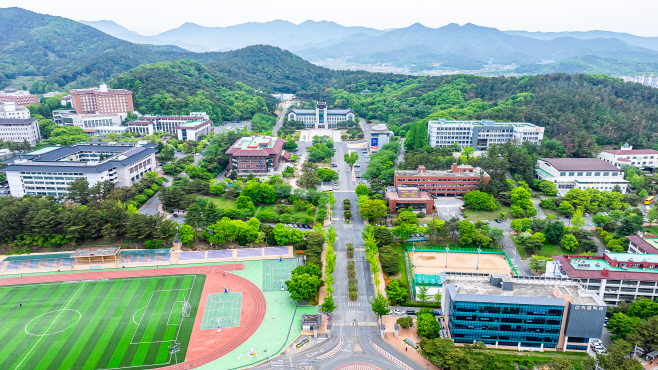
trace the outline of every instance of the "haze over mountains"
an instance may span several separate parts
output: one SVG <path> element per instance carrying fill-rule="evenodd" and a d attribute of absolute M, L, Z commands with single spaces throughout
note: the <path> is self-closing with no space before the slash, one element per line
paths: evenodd
<path fill-rule="evenodd" d="M 546 33 L 521 31 L 506 31 L 469 24 L 462 25 L 452 24 L 437 28 L 430 28 L 418 23 L 405 28 L 389 30 L 379 30 L 363 27 L 347 27 L 328 21 L 307 21 L 297 25 L 288 21 L 277 20 L 263 23 L 247 23 L 226 27 L 206 27 L 188 22 L 179 27 L 153 36 L 144 36 L 109 21 L 83 22 L 118 38 L 137 43 L 148 43 L 156 45 L 176 45 L 193 51 L 227 51 L 258 44 L 278 46 L 313 62 L 335 59 L 341 60 L 347 65 L 387 64 L 413 72 L 442 71 L 479 71 L 486 74 L 507 73 L 540 73 L 561 72 L 604 73 L 614 75 L 651 73 L 658 71 L 658 37 L 641 37 L 628 34 L 604 31 Z"/>

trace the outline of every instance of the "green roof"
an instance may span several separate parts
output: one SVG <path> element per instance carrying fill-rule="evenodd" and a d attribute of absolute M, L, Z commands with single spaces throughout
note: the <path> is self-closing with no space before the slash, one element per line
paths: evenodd
<path fill-rule="evenodd" d="M 189 121 L 182 123 L 176 125 L 179 127 L 184 127 L 182 128 L 191 127 L 195 127 L 205 122 L 203 121 L 198 120 L 194 121 Z"/>
<path fill-rule="evenodd" d="M 546 177 L 555 177 L 549 173 L 548 172 L 544 170 L 539 168 L 535 168 L 535 172 L 536 171 Z"/>
<path fill-rule="evenodd" d="M 586 271 L 601 271 L 605 268 L 610 271 L 625 272 L 658 273 L 657 270 L 649 268 L 638 268 L 630 267 L 624 268 L 611 266 L 605 259 L 579 259 L 575 255 L 570 262 L 571 266 L 577 270 Z M 628 258 L 633 258 L 638 260 L 633 262 L 641 262 L 644 258 L 649 262 L 655 261 L 658 262 L 658 255 L 624 253 L 623 253 L 606 253 L 610 258 L 617 257 L 618 261 L 622 262 L 628 260 Z M 582 264 L 578 265 L 579 261 Z M 646 258 L 649 256 L 654 256 L 652 257 Z"/>
<path fill-rule="evenodd" d="M 57 149 L 62 148 L 58 146 L 48 146 L 50 147 L 45 147 L 25 154 L 30 155 L 35 155 L 44 154 Z"/>
<path fill-rule="evenodd" d="M 265 148 L 269 148 L 273 147 L 276 142 L 276 138 L 268 136 L 255 136 L 251 137 L 246 137 L 240 140 L 237 146 L 245 150 L 257 150 Z"/>
<path fill-rule="evenodd" d="M 36 260 L 40 260 L 58 258 L 70 258 L 71 253 L 57 253 L 53 254 L 46 254 L 18 256 L 12 256 L 8 257 L 3 261 L 13 261 Z"/>
<path fill-rule="evenodd" d="M 169 253 L 171 249 L 165 248 L 167 249 L 158 249 L 138 250 L 124 250 L 120 252 L 120 255 L 143 255 L 148 254 L 165 253 Z"/>

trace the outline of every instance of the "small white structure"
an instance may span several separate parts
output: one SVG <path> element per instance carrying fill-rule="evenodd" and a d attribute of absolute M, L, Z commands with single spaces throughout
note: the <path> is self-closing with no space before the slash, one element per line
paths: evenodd
<path fill-rule="evenodd" d="M 629 144 L 625 144 L 620 150 L 605 150 L 598 154 L 599 159 L 612 164 L 617 167 L 620 167 L 624 165 L 628 165 L 640 168 L 656 168 L 658 165 L 658 151 L 650 149 L 638 149 L 634 150 Z"/>
<path fill-rule="evenodd" d="M 626 193 L 628 186 L 628 182 L 623 178 L 624 174 L 620 169 L 609 163 L 596 158 L 540 158 L 537 162 L 535 170 L 536 175 L 538 179 L 549 181 L 557 185 L 558 195 L 562 196 L 572 189 L 585 189 L 590 188 L 602 191 L 612 191 L 617 184 L 621 189 L 621 193 Z"/>
<path fill-rule="evenodd" d="M 384 145 L 390 142 L 392 137 L 394 137 L 394 133 L 388 129 L 388 127 L 384 124 L 373 125 L 370 129 L 370 136 L 371 134 L 370 145 L 371 153 L 375 153 L 379 151 Z"/>

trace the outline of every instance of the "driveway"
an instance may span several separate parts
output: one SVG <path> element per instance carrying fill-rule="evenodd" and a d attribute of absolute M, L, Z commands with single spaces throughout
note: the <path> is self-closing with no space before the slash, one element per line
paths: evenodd
<path fill-rule="evenodd" d="M 434 205 L 438 214 L 440 219 L 446 221 L 454 217 L 457 217 L 461 219 L 461 212 L 459 208 L 463 206 L 463 201 L 453 197 L 437 196 L 434 200 Z"/>

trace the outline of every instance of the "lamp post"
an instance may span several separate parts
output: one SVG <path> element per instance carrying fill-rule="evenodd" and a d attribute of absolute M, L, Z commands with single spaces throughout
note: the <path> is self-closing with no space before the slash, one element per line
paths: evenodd
<path fill-rule="evenodd" d="M 176 370 L 177 368 L 177 352 L 181 351 L 180 350 L 180 345 L 179 343 L 175 343 L 168 347 L 169 349 L 169 354 L 175 356 L 176 366 Z"/>

